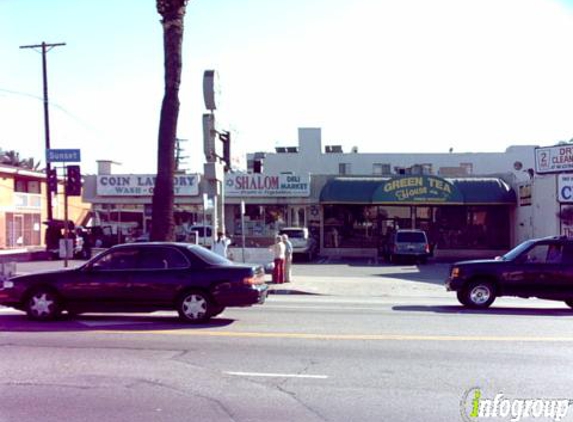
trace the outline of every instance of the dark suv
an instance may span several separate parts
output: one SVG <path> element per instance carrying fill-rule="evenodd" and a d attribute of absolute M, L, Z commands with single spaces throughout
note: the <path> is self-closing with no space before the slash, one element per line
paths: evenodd
<path fill-rule="evenodd" d="M 449 277 L 446 281 L 446 288 L 450 291 L 456 291 L 458 300 L 465 306 L 473 308 L 487 308 L 492 304 L 496 297 L 505 296 L 514 296 L 526 298 L 534 297 L 552 300 L 563 300 L 568 306 L 573 307 L 573 239 L 562 236 L 528 240 L 522 243 L 504 255 L 490 260 L 478 260 L 457 262 L 451 266 Z"/>

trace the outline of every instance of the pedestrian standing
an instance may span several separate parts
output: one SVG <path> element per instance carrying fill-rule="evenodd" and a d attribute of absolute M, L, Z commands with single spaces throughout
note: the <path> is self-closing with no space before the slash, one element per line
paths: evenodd
<path fill-rule="evenodd" d="M 291 242 L 288 238 L 288 234 L 282 234 L 282 238 L 285 245 L 285 256 L 284 279 L 284 283 L 291 283 L 291 271 L 293 256 L 293 246 Z"/>
<path fill-rule="evenodd" d="M 230 239 L 225 236 L 223 232 L 219 231 L 217 234 L 217 240 L 214 242 L 213 247 L 213 252 L 225 258 L 227 258 L 227 249 L 231 242 Z"/>
<path fill-rule="evenodd" d="M 84 229 L 80 229 L 79 234 L 80 238 L 83 240 L 82 243 L 82 247 L 81 254 L 83 259 L 90 259 L 92 255 L 92 245 L 89 232 L 88 231 Z"/>
<path fill-rule="evenodd" d="M 277 235 L 274 243 L 269 249 L 273 254 L 274 260 L 273 279 L 273 283 L 280 284 L 284 283 L 284 273 L 285 251 L 285 245 L 282 240 L 282 236 Z"/>

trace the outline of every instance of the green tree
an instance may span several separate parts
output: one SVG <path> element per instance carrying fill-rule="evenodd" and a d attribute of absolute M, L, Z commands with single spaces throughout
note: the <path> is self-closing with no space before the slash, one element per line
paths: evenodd
<path fill-rule="evenodd" d="M 179 109 L 179 100 L 178 96 L 181 77 L 182 63 L 182 45 L 184 26 L 184 17 L 188 0 L 156 0 L 157 11 L 162 18 L 164 50 L 165 88 L 161 111 L 158 142 L 157 176 L 153 195 L 151 240 L 157 241 L 174 240 L 174 182 L 175 160 L 175 147 Z"/>

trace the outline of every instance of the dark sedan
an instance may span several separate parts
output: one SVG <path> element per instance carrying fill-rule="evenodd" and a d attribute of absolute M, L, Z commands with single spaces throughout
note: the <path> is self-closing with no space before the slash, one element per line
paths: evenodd
<path fill-rule="evenodd" d="M 71 315 L 83 312 L 149 312 L 159 310 L 177 310 L 181 319 L 187 322 L 201 322 L 219 314 L 228 306 L 249 306 L 265 302 L 268 287 L 264 281 L 264 269 L 261 265 L 236 264 L 200 246 L 180 243 L 152 242 L 116 245 L 77 268 L 18 276 L 5 281 L 0 286 L 0 304 L 25 311 L 30 318 L 37 320 L 52 320 L 65 310 Z"/>

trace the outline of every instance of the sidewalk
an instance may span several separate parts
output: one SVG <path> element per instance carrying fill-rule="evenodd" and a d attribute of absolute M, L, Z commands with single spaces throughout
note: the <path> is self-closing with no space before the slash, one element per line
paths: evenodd
<path fill-rule="evenodd" d="M 451 293 L 447 292 L 437 279 L 435 284 L 385 277 L 337 277 L 297 276 L 294 282 L 282 284 L 272 284 L 268 281 L 271 294 L 288 294 L 334 296 L 349 296 L 388 297 L 392 296 L 421 297 L 451 297 Z"/>

